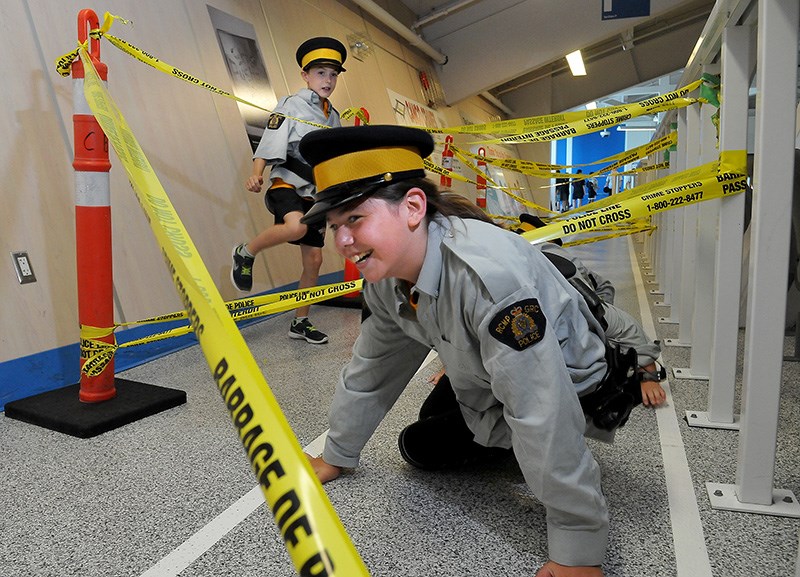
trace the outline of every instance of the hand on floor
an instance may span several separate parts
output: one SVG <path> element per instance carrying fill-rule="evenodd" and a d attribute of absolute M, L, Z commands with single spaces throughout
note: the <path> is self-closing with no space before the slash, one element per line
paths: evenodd
<path fill-rule="evenodd" d="M 445 374 L 445 368 L 442 368 L 439 372 L 433 375 L 428 378 L 428 382 L 432 384 L 432 385 L 436 385 L 444 374 Z"/>
<path fill-rule="evenodd" d="M 328 464 L 320 457 L 313 457 L 305 453 L 314 471 L 321 483 L 325 483 L 337 478 L 341 473 L 341 467 Z"/>
<path fill-rule="evenodd" d="M 641 383 L 642 403 L 646 406 L 655 407 L 662 404 L 666 399 L 666 393 L 659 383 L 655 381 L 642 381 Z"/>

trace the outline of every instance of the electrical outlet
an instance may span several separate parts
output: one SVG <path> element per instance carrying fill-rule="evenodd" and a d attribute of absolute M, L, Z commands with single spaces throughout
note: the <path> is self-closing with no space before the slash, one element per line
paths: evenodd
<path fill-rule="evenodd" d="M 11 253 L 19 283 L 22 284 L 36 282 L 36 278 L 31 265 L 27 252 L 13 252 Z"/>

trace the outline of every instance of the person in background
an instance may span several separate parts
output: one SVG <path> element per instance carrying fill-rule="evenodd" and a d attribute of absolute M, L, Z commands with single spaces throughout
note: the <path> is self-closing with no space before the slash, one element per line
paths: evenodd
<path fill-rule="evenodd" d="M 572 203 L 571 208 L 578 208 L 582 205 L 585 194 L 585 182 L 581 176 L 582 174 L 582 170 L 577 168 L 576 175 L 579 175 L 577 179 L 573 180 L 572 185 Z"/>
<path fill-rule="evenodd" d="M 299 142 L 304 135 L 323 127 L 337 127 L 341 126 L 339 114 L 331 104 L 329 98 L 336 87 L 338 75 L 345 70 L 343 66 L 347 53 L 343 44 L 334 38 L 316 37 L 303 42 L 296 52 L 296 59 L 307 87 L 292 95 L 281 99 L 268 120 L 266 129 L 254 154 L 252 175 L 245 181 L 245 189 L 258 194 L 262 189 L 266 167 L 271 166 L 269 175 L 270 183 L 265 195 L 265 204 L 275 219 L 275 223 L 254 238 L 233 248 L 232 257 L 231 279 L 236 288 L 244 292 L 252 291 L 254 259 L 261 251 L 285 243 L 299 245 L 301 254 L 302 272 L 298 284 L 300 289 L 316 286 L 321 265 L 325 228 L 310 227 L 301 222 L 301 218 L 312 206 L 315 189 L 311 167 L 307 164 L 298 150 Z M 312 344 L 328 343 L 328 336 L 314 327 L 308 317 L 310 306 L 304 306 L 296 309 L 288 334 L 292 339 L 303 339 Z"/>
<path fill-rule="evenodd" d="M 575 254 L 562 246 L 561 238 L 539 244 L 539 249 L 555 263 L 560 272 L 567 274 L 567 278 L 576 275 L 602 302 L 600 313 L 607 340 L 624 354 L 633 348 L 637 353 L 637 370 L 641 383 L 639 391 L 634 391 L 634 401 L 649 407 L 660 406 L 666 399 L 666 393 L 660 383 L 666 377 L 664 369 L 656 364 L 661 352 L 660 343 L 649 338 L 640 323 L 625 311 L 614 305 L 615 288 L 611 282 L 586 266 Z M 538 216 L 524 213 L 519 216 L 523 227 L 515 231 L 519 233 L 545 226 L 545 222 Z M 555 259 L 568 260 L 571 266 Z"/>
<path fill-rule="evenodd" d="M 605 179 L 605 183 L 603 188 L 603 192 L 607 195 L 611 196 L 610 195 L 614 194 L 615 178 L 615 171 L 613 170 L 606 175 Z"/>
<path fill-rule="evenodd" d="M 495 225 L 477 207 L 459 195 L 441 192 L 425 175 L 423 161 L 434 149 L 430 134 L 409 127 L 373 125 L 314 132 L 302 139 L 300 150 L 313 167 L 318 189 L 315 205 L 302 219 L 310 225 L 326 219 L 338 252 L 353 262 L 367 282 L 363 295 L 371 314 L 364 320 L 349 363 L 340 374 L 329 413 L 329 430 L 321 457 L 308 457 L 321 482 L 329 482 L 358 463 L 361 451 L 432 348 L 451 371 L 453 399 L 428 417 L 403 429 L 398 440 L 401 455 L 413 466 L 424 469 L 450 468 L 495 458 L 513 451 L 530 488 L 546 509 L 549 559 L 535 574 L 539 577 L 601 577 L 608 536 L 608 513 L 600 482 L 600 470 L 582 435 L 602 434 L 583 411 L 578 397 L 597 391 L 607 374 L 603 329 L 576 290 L 539 251 L 520 236 Z"/>
<path fill-rule="evenodd" d="M 556 200 L 558 203 L 558 212 L 566 212 L 569 207 L 569 199 L 570 195 L 569 190 L 569 179 L 563 177 L 555 179 L 556 195 Z M 560 171 L 556 169 L 556 173 L 560 173 Z"/>
<path fill-rule="evenodd" d="M 591 177 L 586 180 L 587 198 L 587 202 L 591 203 L 595 201 L 597 195 L 597 191 L 598 183 L 596 177 Z"/>

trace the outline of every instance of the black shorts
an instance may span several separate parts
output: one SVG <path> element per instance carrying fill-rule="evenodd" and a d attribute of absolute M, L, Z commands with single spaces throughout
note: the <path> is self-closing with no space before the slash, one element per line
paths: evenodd
<path fill-rule="evenodd" d="M 282 187 L 268 189 L 265 195 L 265 204 L 267 208 L 275 217 L 275 224 L 283 224 L 285 215 L 291 212 L 298 212 L 305 214 L 315 204 L 313 200 L 299 196 L 294 188 Z M 326 224 L 323 221 L 320 225 L 307 227 L 307 232 L 303 237 L 295 241 L 290 241 L 290 244 L 311 246 L 320 248 L 324 246 Z"/>

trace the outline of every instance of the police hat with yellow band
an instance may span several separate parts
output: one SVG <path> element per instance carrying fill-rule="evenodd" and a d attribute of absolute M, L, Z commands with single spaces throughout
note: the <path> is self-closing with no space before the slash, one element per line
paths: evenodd
<path fill-rule="evenodd" d="M 344 72 L 343 64 L 347 56 L 347 52 L 345 46 L 339 41 L 333 38 L 327 37 L 316 37 L 307 40 L 300 45 L 296 52 L 296 59 L 299 66 L 306 72 L 312 65 L 330 65 L 338 69 L 339 72 Z"/>
<path fill-rule="evenodd" d="M 313 168 L 316 187 L 315 203 L 300 221 L 306 224 L 315 223 L 324 219 L 328 211 L 341 207 L 359 198 L 369 196 L 380 188 L 397 181 L 425 177 L 424 160 L 433 151 L 434 143 L 430 134 L 422 130 L 402 126 L 380 125 L 357 126 L 316 130 L 305 135 L 299 145 L 300 154 Z"/>

